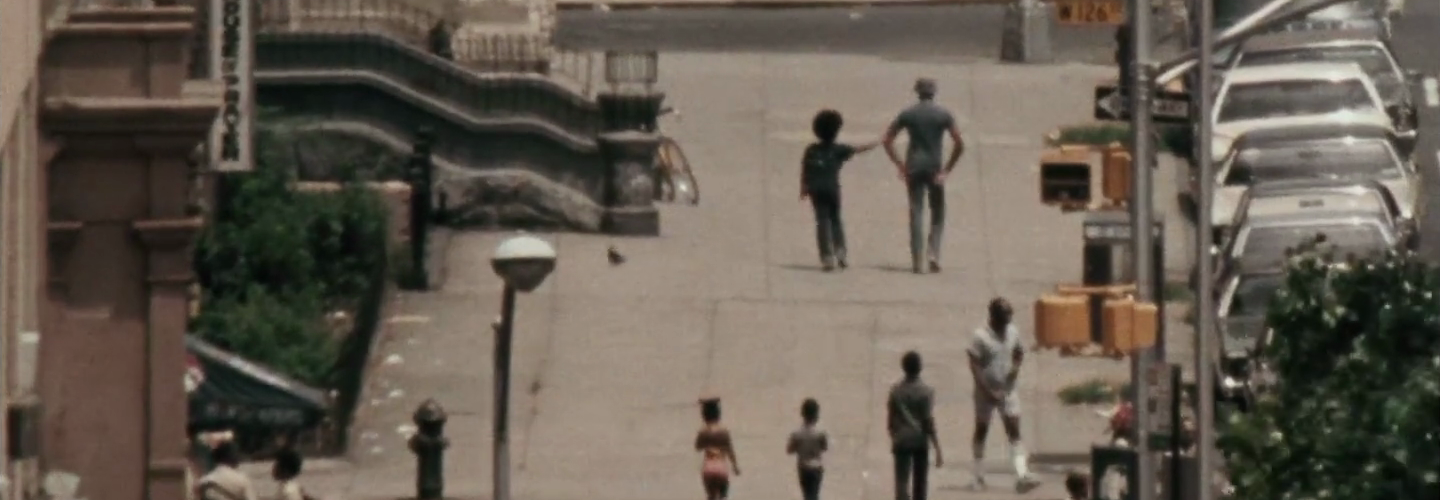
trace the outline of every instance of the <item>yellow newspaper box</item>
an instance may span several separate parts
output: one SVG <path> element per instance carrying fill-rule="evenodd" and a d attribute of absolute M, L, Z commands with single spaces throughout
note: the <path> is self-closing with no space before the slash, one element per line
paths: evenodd
<path fill-rule="evenodd" d="M 1157 342 L 1160 323 L 1159 311 L 1156 304 L 1143 302 L 1134 304 L 1132 322 L 1132 350 L 1153 347 Z"/>
<path fill-rule="evenodd" d="M 1090 343 L 1090 315 L 1087 296 L 1044 294 L 1036 301 L 1034 310 L 1035 318 L 1035 334 L 1038 346 L 1042 348 L 1063 348 L 1083 346 Z"/>
<path fill-rule="evenodd" d="M 1107 352 L 1127 353 L 1131 351 L 1134 343 L 1134 311 L 1135 301 L 1129 297 L 1105 299 L 1102 309 L 1102 348 Z"/>
<path fill-rule="evenodd" d="M 1102 194 L 1107 201 L 1118 204 L 1127 204 L 1131 195 L 1132 158 L 1126 147 L 1119 143 L 1114 143 L 1106 147 L 1102 155 Z"/>

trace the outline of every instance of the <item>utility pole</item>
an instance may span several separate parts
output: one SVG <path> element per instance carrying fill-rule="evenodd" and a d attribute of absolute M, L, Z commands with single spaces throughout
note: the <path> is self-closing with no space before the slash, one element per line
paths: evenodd
<path fill-rule="evenodd" d="M 1138 303 L 1155 301 L 1153 225 L 1153 191 L 1152 168 L 1155 161 L 1152 99 L 1156 85 L 1152 82 L 1151 49 L 1153 42 L 1151 34 L 1152 12 L 1149 0 L 1131 0 L 1128 6 L 1131 34 L 1130 76 L 1135 79 L 1130 84 L 1131 131 L 1133 168 L 1130 213 L 1132 228 L 1132 259 Z M 1134 444 L 1137 468 L 1128 472 L 1137 476 L 1133 483 L 1138 485 L 1135 500 L 1154 500 L 1156 492 L 1156 475 L 1154 458 L 1150 452 L 1151 410 L 1149 403 L 1149 377 L 1155 349 L 1151 347 L 1135 351 L 1131 356 L 1131 377 L 1137 436 Z"/>
<path fill-rule="evenodd" d="M 1214 96 L 1212 92 L 1215 48 L 1213 0 L 1199 0 L 1196 21 L 1199 38 L 1198 73 L 1198 88 L 1191 90 L 1192 99 L 1197 103 L 1197 115 L 1191 118 L 1198 124 L 1195 157 L 1197 163 L 1199 181 L 1197 211 L 1196 257 L 1198 280 L 1196 303 L 1197 319 L 1197 331 L 1195 335 L 1196 427 L 1196 490 L 1198 500 L 1213 500 L 1215 453 L 1214 364 L 1217 357 L 1212 353 L 1218 333 L 1215 323 L 1217 311 L 1214 302 L 1214 280 L 1213 261 L 1209 249 L 1213 244 L 1213 227 L 1212 212 L 1215 175 L 1212 154 Z"/>

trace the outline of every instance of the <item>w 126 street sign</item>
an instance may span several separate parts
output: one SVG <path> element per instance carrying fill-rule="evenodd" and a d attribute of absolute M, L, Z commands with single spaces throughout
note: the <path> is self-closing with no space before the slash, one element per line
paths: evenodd
<path fill-rule="evenodd" d="M 1189 119 L 1189 93 L 1155 89 L 1153 97 L 1152 115 L 1155 122 L 1170 123 L 1187 123 Z M 1111 120 L 1122 121 L 1131 119 L 1129 98 L 1114 85 L 1097 85 L 1095 91 L 1094 118 L 1101 120 Z"/>

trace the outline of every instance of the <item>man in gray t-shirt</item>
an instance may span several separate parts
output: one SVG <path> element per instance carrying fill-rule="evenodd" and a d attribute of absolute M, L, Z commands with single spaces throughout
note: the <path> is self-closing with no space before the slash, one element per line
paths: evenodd
<path fill-rule="evenodd" d="M 1016 489 L 1024 493 L 1039 484 L 1028 473 L 1028 458 L 1021 442 L 1020 427 L 1020 401 L 1015 389 L 1024 354 L 1018 329 L 1012 323 L 1013 310 L 1007 300 L 997 297 L 990 302 L 988 324 L 974 331 L 968 351 L 970 369 L 975 382 L 974 402 L 976 411 L 976 426 L 972 442 L 974 458 L 974 478 L 977 489 L 985 486 L 983 471 L 984 450 L 991 417 L 998 410 L 1002 417 L 1002 422 L 1011 446 L 1011 457 L 1017 477 Z"/>
<path fill-rule="evenodd" d="M 901 112 L 887 130 L 883 140 L 885 151 L 896 167 L 901 178 L 907 184 L 913 272 L 923 274 L 927 260 L 930 273 L 939 271 L 939 248 L 943 230 L 945 210 L 944 180 L 957 164 L 965 147 L 952 114 L 934 102 L 936 84 L 932 79 L 922 78 L 916 81 L 914 89 L 920 101 Z M 909 144 L 903 162 L 896 151 L 893 143 L 902 130 L 907 133 Z M 931 212 L 931 227 L 927 246 L 922 224 L 923 211 L 927 201 Z M 951 155 L 942 163 L 944 136 L 948 133 L 954 143 Z"/>

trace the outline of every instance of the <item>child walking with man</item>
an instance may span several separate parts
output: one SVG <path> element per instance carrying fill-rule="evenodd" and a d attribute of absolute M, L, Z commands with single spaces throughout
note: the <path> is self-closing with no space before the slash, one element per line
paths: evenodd
<path fill-rule="evenodd" d="M 808 398 L 801 404 L 802 427 L 791 434 L 787 446 L 787 453 L 796 455 L 798 477 L 803 500 L 818 500 L 824 471 L 822 456 L 828 449 L 828 438 L 826 433 L 818 428 L 819 408 L 818 402 L 812 398 Z"/>
<path fill-rule="evenodd" d="M 838 142 L 838 135 L 843 123 L 843 116 L 837 111 L 826 109 L 817 113 L 812 122 L 812 130 L 818 141 L 805 148 L 802 163 L 800 199 L 811 201 L 816 221 L 817 243 L 823 270 L 827 272 L 848 267 L 845 238 L 841 215 L 841 204 L 839 174 L 845 163 L 855 155 L 875 148 L 879 142 L 856 145 L 851 145 Z"/>

